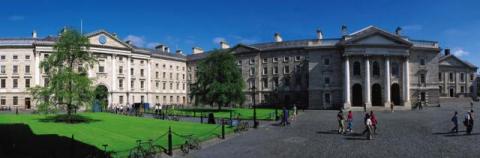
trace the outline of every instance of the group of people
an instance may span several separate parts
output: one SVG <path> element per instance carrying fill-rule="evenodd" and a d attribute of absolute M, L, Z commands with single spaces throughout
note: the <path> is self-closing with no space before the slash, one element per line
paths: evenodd
<path fill-rule="evenodd" d="M 338 133 L 341 134 L 353 133 L 353 115 L 352 111 L 348 111 L 347 117 L 345 120 L 344 113 L 341 109 L 337 114 L 338 126 Z M 373 135 L 376 133 L 377 125 L 378 122 L 376 117 L 373 111 L 370 111 L 370 113 L 365 113 L 364 120 L 365 129 L 362 133 L 362 135 L 366 135 L 368 140 L 369 139 L 373 139 Z M 347 126 L 345 126 L 345 121 L 347 122 Z"/>
<path fill-rule="evenodd" d="M 280 125 L 285 126 L 289 125 L 291 123 L 289 122 L 290 116 L 289 110 L 285 105 L 282 109 L 282 112 Z M 296 120 L 297 114 L 297 106 L 294 104 L 292 108 L 292 115 L 291 119 L 292 121 Z"/>
<path fill-rule="evenodd" d="M 469 135 L 472 133 L 474 122 L 474 115 L 473 117 L 474 112 L 475 111 L 471 110 L 465 113 L 463 123 L 466 129 L 466 134 Z M 451 119 L 452 123 L 453 121 L 454 126 L 451 130 L 451 133 L 457 133 L 459 132 L 458 127 L 458 113 L 459 112 L 455 111 L 453 117 Z"/>

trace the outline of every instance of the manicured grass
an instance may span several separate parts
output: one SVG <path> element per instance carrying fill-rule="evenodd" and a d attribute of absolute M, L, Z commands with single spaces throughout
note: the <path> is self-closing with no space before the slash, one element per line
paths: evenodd
<path fill-rule="evenodd" d="M 76 140 L 95 146 L 103 150 L 102 144 L 108 144 L 108 150 L 118 151 L 121 156 L 128 154 L 129 149 L 136 145 L 136 140 L 142 140 L 155 139 L 162 135 L 165 135 L 154 143 L 167 147 L 167 131 L 170 126 L 173 132 L 182 135 L 186 135 L 193 134 L 194 137 L 204 140 L 216 137 L 221 134 L 221 127 L 217 125 L 200 124 L 198 123 L 157 120 L 149 118 L 143 118 L 103 113 L 82 113 L 81 115 L 95 120 L 87 123 L 71 124 L 48 122 L 42 121 L 49 115 L 23 114 L 18 115 L 10 114 L 4 114 L 0 115 L 0 124 L 6 124 L 21 123 L 26 124 L 32 129 L 33 133 L 38 135 L 47 134 L 57 134 L 61 136 L 69 137 L 73 134 Z M 173 135 L 173 141 L 174 147 L 179 147 L 185 140 L 177 135 Z M 230 132 L 233 130 L 227 127 L 225 132 Z"/>
<path fill-rule="evenodd" d="M 186 109 L 182 109 L 168 110 L 167 113 L 177 115 L 196 117 L 200 117 L 201 115 L 202 114 L 206 116 L 210 113 L 214 113 L 215 118 L 230 118 L 230 113 L 231 111 L 234 119 L 238 115 L 239 115 L 241 119 L 253 119 L 253 109 L 249 108 L 233 108 L 218 110 L 215 108 L 188 108 Z M 262 120 L 274 120 L 275 118 L 275 109 L 265 109 L 257 108 L 256 111 L 257 115 L 257 119 Z M 278 110 L 279 117 L 281 113 L 281 109 Z M 152 112 L 151 110 L 150 113 Z"/>

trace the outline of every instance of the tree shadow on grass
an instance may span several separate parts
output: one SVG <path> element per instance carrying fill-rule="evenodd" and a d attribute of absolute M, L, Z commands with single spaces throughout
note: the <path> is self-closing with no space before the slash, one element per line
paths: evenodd
<path fill-rule="evenodd" d="M 101 120 L 98 120 L 87 117 L 80 115 L 71 115 L 71 116 L 64 114 L 61 115 L 47 116 L 45 118 L 37 119 L 41 122 L 49 122 L 66 123 L 74 124 L 79 123 L 88 123 L 100 121 Z"/>
<path fill-rule="evenodd" d="M 0 124 L 0 157 L 17 158 L 31 157 L 35 158 L 39 157 L 44 158 L 73 158 L 96 157 L 110 157 L 105 155 L 103 151 L 94 146 L 77 141 L 73 139 L 53 134 L 43 135 L 34 135 L 28 125 L 22 124 Z"/>

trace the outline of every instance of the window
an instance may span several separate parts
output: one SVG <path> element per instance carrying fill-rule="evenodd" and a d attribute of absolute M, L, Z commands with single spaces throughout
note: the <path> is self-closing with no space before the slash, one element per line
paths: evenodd
<path fill-rule="evenodd" d="M 173 88 L 173 82 L 170 82 L 169 89 L 172 90 Z"/>
<path fill-rule="evenodd" d="M 179 84 L 180 83 L 176 83 L 176 90 L 179 90 L 180 89 Z"/>
<path fill-rule="evenodd" d="M 290 78 L 286 77 L 285 76 L 284 81 L 285 86 L 290 86 Z"/>
<path fill-rule="evenodd" d="M 134 74 L 134 68 L 131 68 L 130 72 L 132 77 Z"/>
<path fill-rule="evenodd" d="M 273 57 L 275 58 L 272 58 L 272 62 L 278 62 L 278 58 L 277 57 Z"/>
<path fill-rule="evenodd" d="M 268 79 L 267 78 L 263 78 L 262 81 L 263 88 L 268 88 Z"/>
<path fill-rule="evenodd" d="M 254 80 L 249 80 L 248 84 L 249 82 L 249 89 L 252 90 L 254 86 Z"/>
<path fill-rule="evenodd" d="M 185 74 L 182 74 L 182 80 L 185 80 Z"/>
<path fill-rule="evenodd" d="M 159 82 L 157 80 L 156 85 L 156 86 L 154 87 L 159 88 Z"/>
<path fill-rule="evenodd" d="M 124 96 L 119 96 L 119 104 L 123 104 L 123 99 L 124 101 L 123 97 Z"/>
<path fill-rule="evenodd" d="M 30 74 L 30 67 L 31 66 L 27 65 L 25 67 L 25 74 Z"/>
<path fill-rule="evenodd" d="M 144 64 L 144 60 L 141 60 L 140 63 L 141 64 L 143 65 Z"/>
<path fill-rule="evenodd" d="M 3 54 L 0 58 L 0 60 L 5 60 L 6 58 L 5 54 L 4 56 Z"/>
<path fill-rule="evenodd" d="M 420 82 L 421 84 L 425 84 L 425 74 L 420 74 Z"/>
<path fill-rule="evenodd" d="M 13 59 L 16 60 L 18 59 L 18 56 L 17 55 L 13 55 Z"/>
<path fill-rule="evenodd" d="M 27 60 L 31 59 L 30 58 L 30 55 L 26 55 L 25 58 Z"/>
<path fill-rule="evenodd" d="M 398 63 L 392 63 L 392 69 L 391 67 L 392 70 L 391 71 L 393 76 L 398 76 L 396 77 L 400 76 L 399 65 Z"/>
<path fill-rule="evenodd" d="M 465 87 L 463 86 L 461 86 L 461 93 L 464 93 L 465 91 Z"/>
<path fill-rule="evenodd" d="M 104 73 L 105 71 L 103 64 L 100 64 L 98 68 L 98 70 L 100 73 Z"/>
<path fill-rule="evenodd" d="M 161 66 L 164 68 L 166 68 L 166 65 L 164 64 Z"/>
<path fill-rule="evenodd" d="M 267 75 L 268 71 L 268 68 L 266 67 L 264 67 L 262 73 L 263 75 Z"/>
<path fill-rule="evenodd" d="M 360 63 L 358 62 L 354 62 L 353 69 L 353 74 L 356 76 L 360 76 L 361 70 Z"/>
<path fill-rule="evenodd" d="M 132 80 L 131 83 L 131 89 L 134 89 L 134 80 Z"/>
<path fill-rule="evenodd" d="M 284 57 L 284 62 L 289 62 L 289 57 L 287 56 Z"/>
<path fill-rule="evenodd" d="M 18 96 L 14 96 L 13 99 L 13 105 L 18 105 Z"/>
<path fill-rule="evenodd" d="M 183 83 L 182 85 L 182 89 L 185 90 L 185 85 L 187 84 Z"/>
<path fill-rule="evenodd" d="M 30 88 L 30 79 L 25 79 L 25 86 L 26 88 Z"/>
<path fill-rule="evenodd" d="M 6 79 L 1 79 L 0 82 L 0 88 L 6 88 Z"/>
<path fill-rule="evenodd" d="M 273 87 L 278 87 L 279 83 L 278 81 L 278 77 L 274 77 L 276 78 L 273 78 L 272 83 L 273 81 Z"/>
<path fill-rule="evenodd" d="M 278 74 L 278 67 L 276 65 L 273 69 L 273 74 Z"/>
<path fill-rule="evenodd" d="M 170 80 L 171 79 L 173 79 L 173 73 L 169 73 Z"/>
<path fill-rule="evenodd" d="M 144 81 L 142 81 L 144 80 L 140 81 L 140 88 L 143 89 L 144 89 Z"/>
<path fill-rule="evenodd" d="M 324 65 L 329 65 L 330 63 L 330 62 L 329 58 L 325 58 L 324 61 Z"/>
<path fill-rule="evenodd" d="M 449 81 L 452 82 L 454 81 L 453 74 L 454 73 L 449 73 Z"/>
<path fill-rule="evenodd" d="M 464 73 L 460 73 L 460 80 L 461 82 L 465 82 L 465 80 Z"/>
<path fill-rule="evenodd" d="M 443 87 L 441 86 L 439 86 L 439 93 L 442 94 L 443 94 Z"/>
<path fill-rule="evenodd" d="M 329 93 L 325 93 L 324 97 L 325 103 L 326 104 L 330 104 L 331 102 L 330 94 Z"/>
<path fill-rule="evenodd" d="M 49 54 L 45 54 L 44 57 L 45 59 L 49 57 Z"/>
<path fill-rule="evenodd" d="M 13 79 L 13 88 L 18 88 L 18 79 L 14 78 L 16 79 Z"/>
<path fill-rule="evenodd" d="M 159 76 L 159 74 L 158 70 L 155 74 L 155 75 L 158 80 Z"/>
<path fill-rule="evenodd" d="M 262 63 L 267 63 L 268 59 L 269 58 L 263 58 Z"/>
<path fill-rule="evenodd" d="M 122 89 L 123 89 L 123 79 L 119 79 L 119 88 Z"/>
<path fill-rule="evenodd" d="M 166 76 L 166 72 L 163 72 L 162 75 L 162 76 L 165 80 Z"/>
<path fill-rule="evenodd" d="M 251 75 L 249 76 L 253 76 L 255 72 L 255 68 L 251 67 L 253 68 L 250 68 L 249 74 Z"/>
<path fill-rule="evenodd" d="M 0 73 L 5 74 L 6 72 L 6 66 L 5 65 L 1 65 L 1 71 L 0 69 L 1 72 Z"/>
<path fill-rule="evenodd" d="M 284 74 L 289 74 L 290 72 L 289 66 L 284 66 Z"/>
<path fill-rule="evenodd" d="M 131 64 L 134 64 L 134 60 L 132 58 L 130 61 Z"/>
<path fill-rule="evenodd" d="M 119 61 L 123 61 L 123 57 L 121 56 L 118 57 Z"/>
<path fill-rule="evenodd" d="M 179 80 L 179 73 L 176 73 L 176 80 Z"/>
<path fill-rule="evenodd" d="M 123 74 L 123 66 L 119 66 L 119 71 L 118 69 L 119 73 L 119 74 Z"/>
<path fill-rule="evenodd" d="M 141 103 L 144 103 L 144 96 L 142 94 L 141 99 Z"/>
<path fill-rule="evenodd" d="M 324 82 L 326 84 L 330 84 L 330 78 L 329 77 L 325 77 Z"/>
<path fill-rule="evenodd" d="M 163 86 L 162 89 L 165 90 L 166 88 L 166 84 L 167 83 L 163 82 Z"/>
<path fill-rule="evenodd" d="M 253 64 L 255 63 L 255 59 L 250 59 L 250 62 L 248 63 Z"/>
<path fill-rule="evenodd" d="M 380 68 L 378 62 L 374 61 L 372 65 L 373 71 L 373 76 L 379 76 L 380 74 Z"/>
<path fill-rule="evenodd" d="M 438 74 L 438 80 L 441 81 L 443 80 L 442 75 L 442 73 L 440 71 Z"/>
<path fill-rule="evenodd" d="M 420 65 L 423 66 L 425 65 L 425 59 L 421 58 L 423 59 L 420 59 Z"/>
<path fill-rule="evenodd" d="M 140 73 L 141 77 L 144 77 L 144 69 L 140 69 Z"/>
<path fill-rule="evenodd" d="M 470 80 L 474 80 L 475 76 L 474 74 L 470 74 Z"/>
<path fill-rule="evenodd" d="M 301 60 L 301 56 L 296 56 L 295 59 L 295 61 L 300 61 Z"/>
<path fill-rule="evenodd" d="M 6 105 L 6 97 L 5 96 L 1 96 L 0 99 L 0 105 Z"/>
<path fill-rule="evenodd" d="M 13 74 L 18 74 L 18 65 L 13 65 Z"/>

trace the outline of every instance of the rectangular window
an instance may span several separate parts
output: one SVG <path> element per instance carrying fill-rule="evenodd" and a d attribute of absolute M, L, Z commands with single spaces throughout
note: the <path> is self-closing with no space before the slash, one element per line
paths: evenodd
<path fill-rule="evenodd" d="M 329 93 L 325 93 L 325 99 L 324 99 L 326 104 L 330 104 L 331 103 L 330 94 Z"/>
<path fill-rule="evenodd" d="M 176 73 L 176 80 L 179 80 L 179 73 Z"/>
<path fill-rule="evenodd" d="M 284 57 L 284 62 L 289 62 L 289 57 L 287 56 Z"/>
<path fill-rule="evenodd" d="M 159 88 L 159 82 L 157 80 L 156 84 L 156 88 Z"/>
<path fill-rule="evenodd" d="M 284 66 L 284 74 L 289 74 L 290 72 L 289 66 Z"/>
<path fill-rule="evenodd" d="M 470 74 L 470 80 L 474 80 L 475 76 L 475 74 Z"/>
<path fill-rule="evenodd" d="M 279 83 L 278 77 L 274 77 L 276 78 L 273 78 L 273 86 L 274 88 L 278 87 Z"/>
<path fill-rule="evenodd" d="M 0 69 L 1 72 L 0 73 L 5 74 L 6 72 L 6 66 L 5 65 L 1 65 L 1 71 Z"/>
<path fill-rule="evenodd" d="M 30 55 L 26 55 L 25 58 L 27 60 L 31 59 L 30 58 Z"/>
<path fill-rule="evenodd" d="M 330 63 L 330 62 L 329 58 L 325 58 L 324 61 L 324 65 L 329 65 Z"/>
<path fill-rule="evenodd" d="M 140 88 L 143 89 L 144 89 L 144 81 L 142 81 L 144 80 L 140 81 Z"/>
<path fill-rule="evenodd" d="M 123 96 L 119 96 L 119 104 L 123 104 L 123 100 L 124 100 Z"/>
<path fill-rule="evenodd" d="M 44 81 L 44 87 L 47 87 L 49 83 L 49 78 L 45 78 Z"/>
<path fill-rule="evenodd" d="M 463 86 L 461 86 L 461 93 L 464 93 L 465 91 L 465 87 Z"/>
<path fill-rule="evenodd" d="M 30 88 L 30 79 L 25 79 L 25 86 L 26 88 Z"/>
<path fill-rule="evenodd" d="M 17 60 L 18 58 L 18 56 L 17 55 L 13 55 L 13 60 Z"/>
<path fill-rule="evenodd" d="M 158 80 L 159 76 L 159 74 L 158 70 L 155 74 L 155 75 Z"/>
<path fill-rule="evenodd" d="M 265 78 L 261 80 L 263 81 L 262 82 L 263 88 L 268 88 L 268 80 L 269 79 Z"/>
<path fill-rule="evenodd" d="M 176 90 L 179 90 L 180 86 L 179 88 L 179 83 L 177 83 L 176 86 Z"/>
<path fill-rule="evenodd" d="M 25 67 L 25 74 L 30 74 L 30 67 L 31 66 L 27 65 Z"/>
<path fill-rule="evenodd" d="M 163 82 L 163 86 L 162 89 L 165 90 L 166 88 L 166 84 L 167 83 Z"/>
<path fill-rule="evenodd" d="M 250 62 L 248 63 L 253 64 L 255 63 L 255 59 L 250 59 Z"/>
<path fill-rule="evenodd" d="M 441 81 L 442 81 L 442 75 L 441 71 L 438 75 L 438 80 Z"/>
<path fill-rule="evenodd" d="M 172 90 L 173 90 L 173 83 L 171 81 L 170 84 L 169 89 Z"/>
<path fill-rule="evenodd" d="M 162 76 L 165 80 L 166 76 L 166 72 L 163 72 Z"/>
<path fill-rule="evenodd" d="M 13 79 L 13 88 L 18 88 L 18 79 L 14 78 L 16 79 Z"/>
<path fill-rule="evenodd" d="M 278 62 L 278 58 L 277 57 L 273 57 L 275 58 L 272 58 L 272 62 L 275 62 L 273 63 Z"/>
<path fill-rule="evenodd" d="M 3 54 L 0 58 L 0 60 L 5 60 L 6 58 L 5 54 L 4 56 Z"/>
<path fill-rule="evenodd" d="M 465 82 L 465 80 L 464 73 L 460 73 L 460 80 L 461 82 Z"/>
<path fill-rule="evenodd" d="M 268 59 L 269 58 L 263 58 L 262 63 L 267 63 Z"/>
<path fill-rule="evenodd" d="M 105 72 L 104 66 L 103 65 L 99 65 L 98 70 L 98 72 L 103 73 Z"/>
<path fill-rule="evenodd" d="M 123 89 L 123 79 L 119 79 L 119 88 L 122 89 Z"/>
<path fill-rule="evenodd" d="M 144 69 L 140 69 L 140 73 L 141 77 L 144 77 Z"/>
<path fill-rule="evenodd" d="M 452 82 L 454 81 L 453 73 L 449 73 L 449 81 Z"/>
<path fill-rule="evenodd" d="M 0 88 L 6 88 L 6 79 L 1 79 L 0 82 Z"/>
<path fill-rule="evenodd" d="M 18 105 L 18 96 L 14 96 L 13 99 L 13 105 Z"/>
<path fill-rule="evenodd" d="M 276 65 L 273 69 L 273 74 L 278 74 L 278 67 Z"/>
<path fill-rule="evenodd" d="M 123 61 L 123 57 L 121 56 L 119 56 L 118 59 L 119 61 Z"/>
<path fill-rule="evenodd" d="M 285 76 L 284 81 L 285 86 L 290 86 L 290 78 L 286 77 Z"/>
<path fill-rule="evenodd" d="M 131 89 L 134 89 L 134 80 L 132 80 L 131 83 Z"/>
<path fill-rule="evenodd" d="M 182 89 L 185 90 L 185 85 L 187 84 L 183 83 L 182 85 Z"/>
<path fill-rule="evenodd" d="M 296 56 L 295 59 L 295 61 L 300 61 L 301 60 L 301 56 Z"/>
<path fill-rule="evenodd" d="M 119 74 L 123 74 L 123 66 L 119 66 L 118 72 Z"/>
<path fill-rule="evenodd" d="M 18 65 L 13 65 L 13 74 L 18 74 Z"/>
<path fill-rule="evenodd" d="M 0 99 L 0 105 L 6 105 L 6 97 L 5 96 L 1 96 Z"/>
<path fill-rule="evenodd" d="M 263 75 L 267 75 L 268 71 L 268 68 L 266 67 L 264 67 L 262 73 Z"/>
<path fill-rule="evenodd" d="M 324 80 L 325 84 L 330 84 L 330 78 L 328 77 L 327 76 Z"/>
<path fill-rule="evenodd" d="M 420 74 L 420 83 L 425 84 L 425 74 Z"/>
<path fill-rule="evenodd" d="M 134 74 L 134 68 L 131 68 L 130 72 L 132 77 Z"/>

